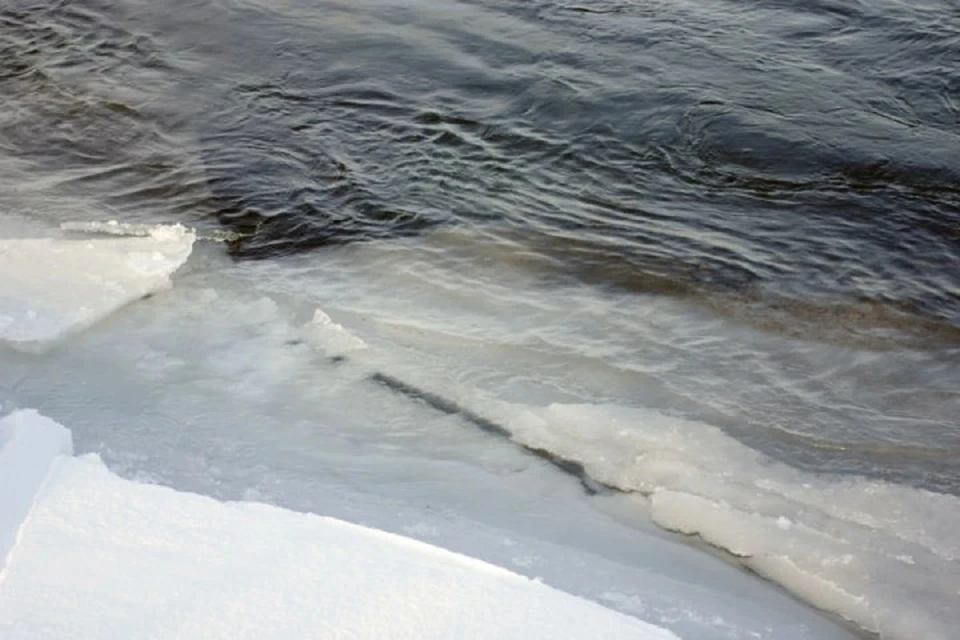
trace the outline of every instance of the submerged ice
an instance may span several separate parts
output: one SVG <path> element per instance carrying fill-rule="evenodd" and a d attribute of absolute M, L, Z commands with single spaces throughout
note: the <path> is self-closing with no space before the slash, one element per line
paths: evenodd
<path fill-rule="evenodd" d="M 799 470 L 750 448 L 709 423 L 671 415 L 669 411 L 609 403 L 540 403 L 505 400 L 502 394 L 469 384 L 445 380 L 445 375 L 368 348 L 350 355 L 359 367 L 399 380 L 425 397 L 444 397 L 446 407 L 459 407 L 464 415 L 488 421 L 528 450 L 544 452 L 575 470 L 581 466 L 590 479 L 624 492 L 642 495 L 654 522 L 668 530 L 695 536 L 738 558 L 738 562 L 825 611 L 835 613 L 864 629 L 892 639 L 950 638 L 960 620 L 954 606 L 960 593 L 960 545 L 954 532 L 960 529 L 960 497 L 854 475 L 819 475 Z M 425 340 L 458 340 L 445 333 L 429 333 L 427 339 L 407 331 L 400 344 L 421 344 Z M 328 340 L 342 340 L 343 327 L 335 324 L 324 332 Z M 460 341 L 463 352 L 476 346 L 470 340 Z"/>

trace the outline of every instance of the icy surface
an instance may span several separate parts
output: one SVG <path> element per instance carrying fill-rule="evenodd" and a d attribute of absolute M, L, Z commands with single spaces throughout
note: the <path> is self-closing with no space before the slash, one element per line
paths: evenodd
<path fill-rule="evenodd" d="M 314 306 L 291 310 L 288 299 L 271 300 L 248 288 L 228 287 L 229 269 L 248 267 L 220 255 L 215 245 L 201 244 L 172 291 L 127 308 L 63 347 L 40 355 L 12 353 L 0 370 L 0 389 L 12 406 L 36 406 L 73 429 L 77 452 L 99 452 L 110 469 L 128 478 L 158 483 L 224 500 L 258 500 L 303 512 L 322 514 L 428 542 L 493 564 L 672 631 L 679 637 L 703 640 L 851 640 L 852 635 L 763 581 L 661 532 L 645 518 L 641 500 L 626 496 L 588 496 L 577 481 L 509 442 L 369 381 L 370 367 L 391 372 L 378 348 L 350 351 L 345 362 L 333 363 L 303 333 L 313 329 Z M 343 315 L 330 313 L 345 328 Z"/>
<path fill-rule="evenodd" d="M 189 257 L 195 237 L 194 233 L 179 225 L 145 228 L 141 237 L 93 238 L 0 238 L 0 341 L 25 350 L 40 350 L 63 337 L 97 322 L 132 301 L 170 286 L 170 277 Z"/>
<path fill-rule="evenodd" d="M 960 497 L 854 476 L 816 476 L 776 462 L 745 446 L 709 424 L 670 416 L 655 410 L 609 404 L 555 404 L 540 406 L 506 402 L 485 397 L 470 388 L 456 390 L 414 368 L 398 367 L 369 349 L 351 355 L 369 370 L 380 370 L 428 393 L 458 400 L 459 405 L 506 428 L 519 443 L 582 463 L 591 477 L 623 490 L 648 496 L 653 521 L 666 529 L 695 536 L 740 558 L 742 563 L 822 610 L 833 612 L 867 630 L 892 639 L 953 638 L 960 619 L 956 606 L 960 592 Z M 348 330 L 337 325 L 337 336 Z"/>
<path fill-rule="evenodd" d="M 56 456 L 72 454 L 71 433 L 55 422 L 32 411 L 18 411 L 0 419 L 0 580 L 3 575 L 7 556 L 17 538 L 17 534 L 50 467 Z"/>
<path fill-rule="evenodd" d="M 382 373 L 506 424 L 545 398 L 606 397 L 611 388 L 623 388 L 635 402 L 651 399 L 637 377 L 618 378 L 594 359 L 549 352 L 483 334 L 483 323 L 452 322 L 438 300 L 414 298 L 416 279 L 372 293 L 355 279 L 365 272 L 351 257 L 353 250 L 319 252 L 308 261 L 232 262 L 216 244 L 200 243 L 168 293 L 131 305 L 56 349 L 38 353 L 0 352 L 0 405 L 36 408 L 73 428 L 78 452 L 99 452 L 110 469 L 127 478 L 150 481 L 224 500 L 258 500 L 303 512 L 322 514 L 415 538 L 485 561 L 667 629 L 680 637 L 707 640 L 850 640 L 850 633 L 767 583 L 684 543 L 654 527 L 644 512 L 649 500 L 638 495 L 587 495 L 578 481 L 505 439 L 379 383 L 373 373 Z M 485 307 L 470 295 L 448 303 L 462 313 L 471 299 L 482 312 Z M 389 265 L 366 265 L 379 276 L 403 273 Z M 434 316 L 435 323 L 410 323 L 409 311 Z M 696 459 L 702 452 L 697 447 L 676 450 L 677 457 Z M 585 454 L 607 455 L 602 442 L 584 448 Z M 563 448 L 565 426 L 550 427 Z M 343 269 L 325 262 L 341 256 Z M 785 516 L 793 530 L 803 521 Z M 535 335 L 551 321 L 542 317 Z"/>
<path fill-rule="evenodd" d="M 653 520 L 667 529 L 697 536 L 738 556 L 745 565 L 826 611 L 833 611 L 888 640 L 921 638 L 949 640 L 960 624 L 960 536 L 960 498 L 867 479 L 817 477 L 770 460 L 706 424 L 670 417 L 655 411 L 615 406 L 557 404 L 541 407 L 488 403 L 485 411 L 502 419 L 518 441 L 583 463 L 592 477 L 622 489 L 649 495 Z"/>
<path fill-rule="evenodd" d="M 258 503 L 226 503 L 202 496 L 124 480 L 110 473 L 96 456 L 58 459 L 35 502 L 0 586 L 0 636 L 6 639 L 203 637 L 208 638 L 454 638 L 621 638 L 667 640 L 677 637 L 669 631 L 564 593 L 495 566 L 407 538 L 333 519 L 298 513 Z M 64 435 L 36 413 L 21 412 L 1 424 L 18 424 L 18 438 L 41 445 Z M 18 472 L 38 459 L 32 454 L 20 455 L 6 443 L 0 473 Z M 1 521 L 18 515 L 0 510 Z"/>

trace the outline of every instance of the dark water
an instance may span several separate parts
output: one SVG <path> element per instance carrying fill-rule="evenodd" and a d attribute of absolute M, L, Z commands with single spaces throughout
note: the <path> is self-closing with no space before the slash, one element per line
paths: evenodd
<path fill-rule="evenodd" d="M 0 149 L 54 175 L 59 186 L 104 192 L 121 217 L 211 218 L 251 235 L 232 248 L 238 256 L 263 257 L 359 239 L 414 233 L 439 225 L 472 225 L 524 245 L 554 267 L 557 281 L 577 279 L 626 290 L 701 296 L 720 291 L 719 309 L 766 304 L 791 318 L 775 325 L 829 333 L 831 328 L 889 338 L 891 329 L 955 344 L 960 340 L 960 7 L 956 2 L 602 2 L 428 2 L 222 1 L 5 3 L 0 18 L 0 87 L 8 107 L 0 122 Z"/>

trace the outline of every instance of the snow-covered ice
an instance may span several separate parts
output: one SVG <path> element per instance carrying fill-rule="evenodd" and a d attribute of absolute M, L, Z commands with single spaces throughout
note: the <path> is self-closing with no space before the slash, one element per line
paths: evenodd
<path fill-rule="evenodd" d="M 19 539 L 0 578 L 0 636 L 8 640 L 205 637 L 210 638 L 438 638 L 589 638 L 676 639 L 669 631 L 559 591 L 496 566 L 404 537 L 332 519 L 256 503 L 228 503 L 159 486 L 134 483 L 111 474 L 96 456 L 57 458 L 26 519 L 18 505 L 0 504 L 0 524 L 20 526 Z M 20 488 L 51 462 L 49 443 L 66 448 L 65 429 L 34 412 L 17 412 L 0 422 L 0 477 Z"/>
<path fill-rule="evenodd" d="M 65 336 L 87 327 L 133 301 L 170 286 L 170 277 L 189 257 L 195 237 L 193 232 L 179 225 L 145 228 L 139 237 L 19 237 L 0 239 L 0 334 L 0 342 L 25 350 L 41 350 Z"/>
<path fill-rule="evenodd" d="M 72 454 L 71 434 L 67 429 L 33 411 L 21 411 L 0 419 L 0 577 L 2 577 L 6 558 L 15 541 L 19 525 L 25 518 L 56 456 Z"/>

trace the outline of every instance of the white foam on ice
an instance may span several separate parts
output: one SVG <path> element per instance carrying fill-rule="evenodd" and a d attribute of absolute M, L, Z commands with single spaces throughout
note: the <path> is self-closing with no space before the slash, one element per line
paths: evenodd
<path fill-rule="evenodd" d="M 53 461 L 58 455 L 72 455 L 71 434 L 67 429 L 33 411 L 17 411 L 0 419 L 0 579 L 3 575 L 7 556 L 17 538 L 17 534 Z"/>
<path fill-rule="evenodd" d="M 507 426 L 517 441 L 582 463 L 593 478 L 622 489 L 649 495 L 653 520 L 667 529 L 697 536 L 738 556 L 745 565 L 820 608 L 837 613 L 888 640 L 922 638 L 948 640 L 960 625 L 960 536 L 960 498 L 858 477 L 841 478 L 815 476 L 773 461 L 708 425 L 667 416 L 651 410 L 608 405 L 554 405 L 538 407 L 486 401 L 482 409 Z"/>
<path fill-rule="evenodd" d="M 68 221 L 60 224 L 61 231 L 74 232 L 89 234 L 98 234 L 118 236 L 149 237 L 158 229 L 156 225 L 120 222 L 115 220 L 107 221 Z"/>
<path fill-rule="evenodd" d="M 195 237 L 194 232 L 179 225 L 161 226 L 147 228 L 143 236 L 75 239 L 58 237 L 0 239 L 0 341 L 24 350 L 41 350 L 65 336 L 92 325 L 132 301 L 170 287 L 170 277 L 189 257 Z"/>
<path fill-rule="evenodd" d="M 667 630 L 570 595 L 488 563 L 407 538 L 337 520 L 256 503 L 228 503 L 159 486 L 134 483 L 111 474 L 96 456 L 58 459 L 36 500 L 0 584 L 0 635 L 6 639 L 207 637 L 211 638 L 453 638 L 618 638 L 669 640 L 677 637 Z M 50 422 L 34 413 L 16 414 L 24 435 L 44 440 Z M 19 470 L 34 460 L 9 450 L 8 439 L 0 471 L 10 465 Z M 12 516 L 0 510 L 0 521 Z"/>

